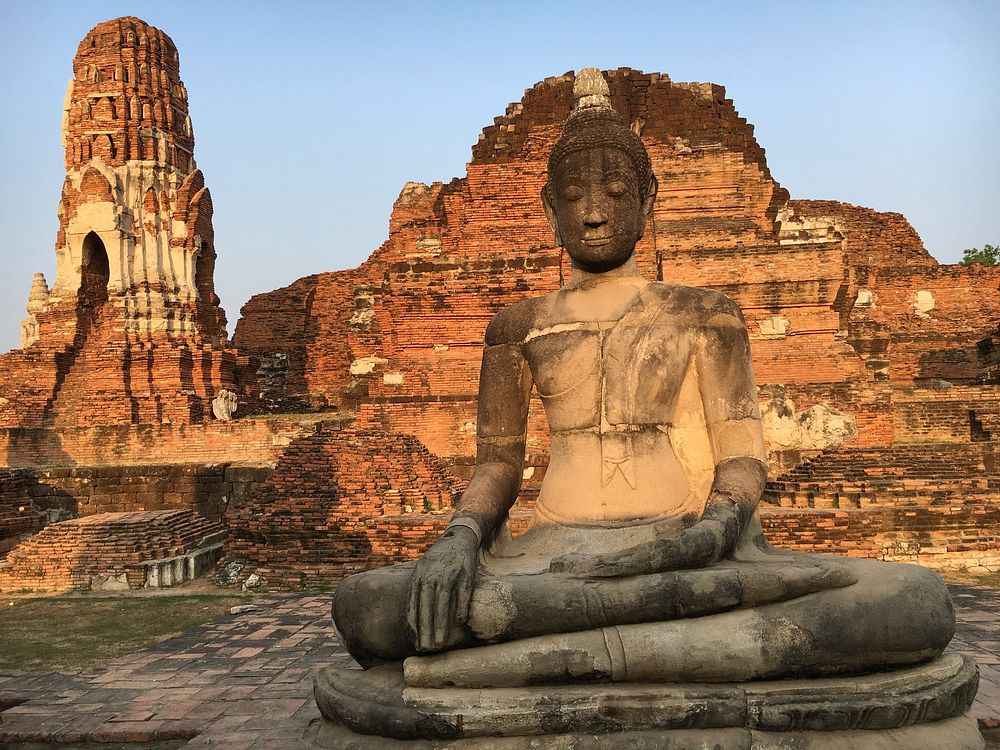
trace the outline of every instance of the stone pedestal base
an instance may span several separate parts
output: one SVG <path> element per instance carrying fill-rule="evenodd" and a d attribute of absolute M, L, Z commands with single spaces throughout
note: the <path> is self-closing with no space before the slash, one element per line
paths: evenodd
<path fill-rule="evenodd" d="M 393 748 L 492 750 L 607 750 L 624 747 L 637 750 L 841 750 L 982 750 L 984 743 L 974 719 L 966 714 L 978 687 L 978 671 L 970 660 L 951 653 L 920 667 L 870 675 L 803 680 L 764 681 L 741 684 L 638 684 L 622 683 L 550 685 L 525 688 L 461 689 L 412 688 L 404 683 L 401 664 L 389 664 L 366 671 L 325 668 L 316 678 L 315 695 L 324 718 L 311 725 L 306 739 L 316 748 L 347 750 L 377 750 Z"/>

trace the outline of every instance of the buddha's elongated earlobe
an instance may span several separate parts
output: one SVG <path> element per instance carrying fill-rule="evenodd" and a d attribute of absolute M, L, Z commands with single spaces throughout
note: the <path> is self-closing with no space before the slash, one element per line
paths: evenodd
<path fill-rule="evenodd" d="M 640 225 L 639 234 L 637 239 L 641 239 L 644 235 L 646 225 L 649 220 L 653 210 L 658 189 L 658 181 L 654 175 L 651 175 L 645 191 L 641 206 L 641 214 L 642 220 Z"/>
<path fill-rule="evenodd" d="M 552 204 L 552 194 L 550 184 L 546 183 L 541 192 L 543 208 L 548 222 L 553 233 L 555 244 L 560 247 L 563 245 L 558 226 L 558 221 L 554 207 Z"/>

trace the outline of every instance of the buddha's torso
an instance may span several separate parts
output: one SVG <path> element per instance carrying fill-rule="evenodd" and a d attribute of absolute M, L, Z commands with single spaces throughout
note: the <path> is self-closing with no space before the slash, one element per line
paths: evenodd
<path fill-rule="evenodd" d="M 625 525 L 675 518 L 700 511 L 704 499 L 692 496 L 687 477 L 671 443 L 670 431 L 695 342 L 687 321 L 674 314 L 670 290 L 683 288 L 653 285 L 638 279 L 628 283 L 616 282 L 585 290 L 562 290 L 547 298 L 522 346 L 548 420 L 551 438 L 550 460 L 536 506 L 535 524 Z"/>

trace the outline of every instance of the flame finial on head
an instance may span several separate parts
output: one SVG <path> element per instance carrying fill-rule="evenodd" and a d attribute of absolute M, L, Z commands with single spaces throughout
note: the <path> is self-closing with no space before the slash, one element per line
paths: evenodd
<path fill-rule="evenodd" d="M 608 85 L 601 72 L 597 68 L 590 67 L 581 69 L 575 78 L 573 89 L 574 103 L 573 108 L 574 112 L 592 108 L 611 109 L 610 91 Z"/>

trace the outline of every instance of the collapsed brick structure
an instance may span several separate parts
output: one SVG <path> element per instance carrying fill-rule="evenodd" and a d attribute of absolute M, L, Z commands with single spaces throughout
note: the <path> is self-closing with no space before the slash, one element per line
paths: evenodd
<path fill-rule="evenodd" d="M 288 447 L 274 471 L 246 502 L 232 503 L 224 519 L 230 535 L 226 544 L 226 559 L 246 565 L 240 573 L 244 578 L 254 571 L 267 586 L 325 586 L 352 572 L 415 557 L 439 535 L 442 523 L 447 523 L 459 484 L 443 470 L 436 458 L 411 435 L 375 430 L 343 430 L 298 439 Z"/>
<path fill-rule="evenodd" d="M 76 589 L 115 590 L 170 586 L 196 577 L 212 566 L 220 551 L 225 533 L 221 525 L 189 510 L 163 510 L 117 513 L 103 513 L 51 524 L 12 550 L 0 565 L 0 590 L 9 592 L 26 589 L 56 592 Z"/>
<path fill-rule="evenodd" d="M 162 560 L 166 547 L 149 550 L 149 544 L 174 544 L 176 555 L 211 519 L 216 525 L 230 500 L 238 501 L 266 476 L 282 448 L 298 436 L 315 432 L 318 419 L 211 421 L 211 399 L 223 388 L 236 389 L 240 362 L 226 337 L 226 319 L 214 289 L 215 246 L 212 199 L 194 159 L 194 139 L 177 49 L 168 35 L 136 18 L 124 17 L 97 24 L 79 44 L 65 100 L 62 127 L 66 174 L 57 214 L 56 275 L 51 290 L 42 274 L 33 277 L 19 349 L 0 356 L 0 464 L 17 468 L 0 472 L 0 556 L 9 552 L 12 567 L 5 575 L 10 586 L 53 589 L 91 585 L 89 576 L 111 576 L 109 585 L 141 585 L 145 569 L 153 586 L 194 573 L 217 553 L 222 540 L 191 564 Z M 86 519 L 66 526 L 57 522 L 79 516 Z M 53 524 L 27 542 L 23 542 L 46 523 Z"/>
<path fill-rule="evenodd" d="M 740 117 L 720 85 L 674 83 L 665 76 L 624 69 L 607 72 L 613 103 L 646 144 L 661 187 L 652 219 L 637 252 L 639 266 L 650 278 L 717 289 L 738 300 L 747 318 L 765 415 L 770 411 L 772 467 L 776 475 L 827 449 L 839 452 L 805 477 L 794 473 L 770 491 L 769 524 L 796 529 L 780 537 L 784 545 L 938 564 L 1000 565 L 995 434 L 980 426 L 995 419 L 999 390 L 981 385 L 981 340 L 1000 320 L 1000 268 L 937 264 L 903 216 L 830 201 L 792 200 L 771 175 L 750 124 Z M 288 356 L 287 394 L 357 409 L 357 426 L 413 434 L 460 477 L 468 477 L 473 456 L 479 355 L 486 323 L 501 306 L 556 289 L 569 268 L 546 224 L 538 196 L 545 181 L 547 155 L 570 109 L 572 74 L 533 86 L 479 137 L 466 176 L 447 183 L 405 185 L 389 219 L 389 239 L 358 269 L 314 275 L 253 299 L 244 307 L 233 341 L 254 358 Z M 544 473 L 547 449 L 543 415 L 536 399 L 530 416 L 526 501 Z M 885 495 L 877 481 L 858 492 L 849 484 L 868 471 L 902 478 L 903 494 Z M 985 476 L 972 494 L 954 476 Z M 912 460 L 911 443 L 936 460 Z M 873 537 L 873 509 L 887 509 Z M 824 498 L 838 494 L 852 499 L 830 505 Z"/>
<path fill-rule="evenodd" d="M 226 339 L 225 316 L 214 290 L 215 249 L 212 222 L 212 199 L 194 160 L 194 139 L 177 49 L 167 35 L 136 18 L 126 16 L 99 24 L 86 35 L 77 52 L 65 100 L 62 126 L 66 173 L 58 209 L 59 225 L 56 240 L 57 275 L 50 291 L 42 274 L 36 274 L 29 293 L 28 317 L 22 324 L 21 349 L 0 356 L 0 428 L 53 428 L 93 425 L 201 422 L 210 411 L 207 403 L 219 388 L 233 385 L 236 356 Z"/>

